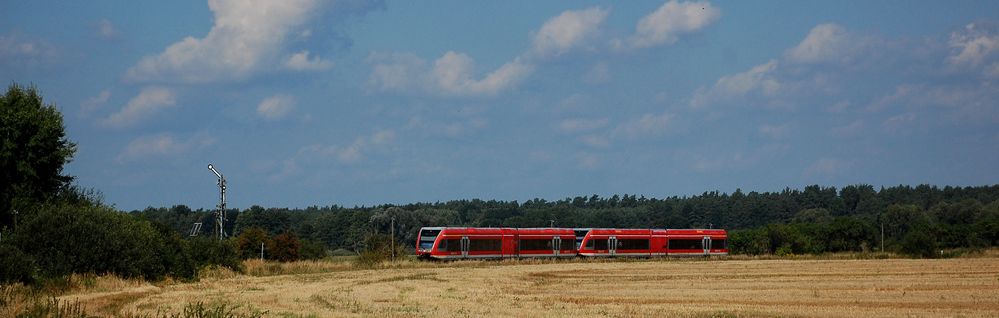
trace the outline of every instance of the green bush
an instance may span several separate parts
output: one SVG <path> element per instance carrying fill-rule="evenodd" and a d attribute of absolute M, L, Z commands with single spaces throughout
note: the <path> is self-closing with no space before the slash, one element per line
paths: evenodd
<path fill-rule="evenodd" d="M 39 209 L 35 216 L 17 228 L 12 235 L 10 243 L 31 256 L 35 261 L 41 275 L 51 277 L 67 275 L 73 273 L 92 273 L 99 274 L 112 273 L 127 277 L 143 277 L 147 279 L 158 279 L 171 272 L 164 260 L 165 255 L 156 252 L 165 250 L 165 240 L 148 222 L 135 220 L 130 216 L 105 207 L 94 206 L 46 205 Z"/>
<path fill-rule="evenodd" d="M 327 249 L 322 243 L 310 240 L 301 240 L 300 242 L 301 244 L 299 248 L 299 256 L 301 259 L 310 260 L 322 259 L 327 257 Z"/>
<path fill-rule="evenodd" d="M 65 205 L 45 205 L 38 209 L 34 216 L 16 229 L 4 242 L 5 247 L 0 250 L 0 260 L 4 265 L 0 272 L 0 280 L 30 281 L 29 277 L 56 278 L 75 273 L 114 274 L 126 277 L 141 277 L 148 280 L 158 280 L 168 276 L 183 280 L 195 279 L 199 268 L 210 265 L 221 265 L 241 272 L 242 266 L 233 244 L 202 238 L 187 241 L 166 225 L 152 223 L 106 207 L 91 205 Z"/>
<path fill-rule="evenodd" d="M 936 256 L 937 248 L 937 243 L 934 237 L 924 230 L 914 229 L 905 235 L 901 243 L 901 252 L 913 257 L 932 258 Z"/>
<path fill-rule="evenodd" d="M 245 271 L 233 239 L 220 241 L 216 239 L 201 237 L 195 237 L 188 241 L 190 250 L 191 257 L 196 265 L 199 269 L 211 265 L 216 265 L 226 267 L 241 273 Z"/>
<path fill-rule="evenodd" d="M 761 229 L 754 229 L 750 230 L 734 230 L 729 232 L 728 242 L 731 254 L 738 254 L 759 255 L 769 253 L 769 240 L 765 232 Z"/>
<path fill-rule="evenodd" d="M 0 244 L 0 283 L 21 282 L 26 284 L 34 282 L 36 268 L 33 259 L 28 255 L 24 253 L 16 247 L 5 244 Z"/>

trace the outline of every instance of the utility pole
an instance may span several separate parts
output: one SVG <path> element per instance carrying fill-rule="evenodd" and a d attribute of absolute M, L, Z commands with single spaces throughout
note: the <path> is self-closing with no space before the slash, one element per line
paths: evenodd
<path fill-rule="evenodd" d="M 885 223 L 881 222 L 881 253 L 884 253 L 884 224 Z"/>
<path fill-rule="evenodd" d="M 214 168 L 212 164 L 208 164 L 208 169 L 212 171 L 216 175 L 218 179 L 218 183 L 217 184 L 220 190 L 220 202 L 218 205 L 218 210 L 216 214 L 217 231 L 219 240 L 223 240 L 226 235 L 224 231 L 225 212 L 226 204 L 225 194 L 226 188 L 226 181 L 223 175 Z"/>
<path fill-rule="evenodd" d="M 550 228 L 554 228 L 554 220 L 550 220 Z"/>
<path fill-rule="evenodd" d="M 263 261 L 264 253 L 264 244 L 262 241 L 260 244 L 260 260 Z"/>
<path fill-rule="evenodd" d="M 392 258 L 393 263 L 395 260 L 395 255 L 394 230 L 395 230 L 394 223 L 395 217 L 393 217 L 392 216 L 390 225 L 391 229 L 391 240 Z"/>

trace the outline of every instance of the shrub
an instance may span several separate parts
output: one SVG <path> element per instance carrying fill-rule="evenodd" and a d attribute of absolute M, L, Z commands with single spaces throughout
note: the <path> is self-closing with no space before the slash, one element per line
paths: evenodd
<path fill-rule="evenodd" d="M 310 240 L 301 240 L 300 242 L 301 244 L 299 248 L 299 255 L 300 259 L 310 260 L 321 259 L 327 257 L 327 249 L 322 243 Z"/>
<path fill-rule="evenodd" d="M 203 237 L 196 237 L 188 240 L 188 244 L 191 257 L 195 265 L 199 269 L 212 265 L 226 267 L 237 272 L 243 273 L 244 269 L 235 244 L 233 240 L 226 240 L 220 241 L 216 239 Z"/>
<path fill-rule="evenodd" d="M 902 253 L 915 257 L 931 258 L 936 256 L 937 247 L 937 243 L 933 236 L 929 235 L 926 230 L 915 229 L 906 234 L 901 243 L 901 249 Z"/>
<path fill-rule="evenodd" d="M 128 215 L 105 207 L 95 206 L 63 205 L 53 206 L 47 205 L 41 207 L 35 216 L 16 229 L 9 243 L 34 258 L 40 275 L 50 277 L 62 276 L 74 273 L 90 273 L 101 274 L 112 273 L 125 277 L 143 277 L 147 279 L 158 279 L 172 272 L 173 263 L 166 260 L 168 251 L 166 239 L 148 222 L 137 220 Z"/>
<path fill-rule="evenodd" d="M 6 244 L 0 244 L 0 283 L 20 282 L 25 283 L 30 283 L 34 282 L 35 270 L 36 272 L 35 264 L 32 258 L 17 248 Z"/>
<path fill-rule="evenodd" d="M 260 254 L 260 248 L 262 244 L 269 246 L 272 244 L 267 232 L 258 227 L 251 227 L 242 231 L 236 239 L 236 243 L 241 259 L 247 259 L 258 258 Z"/>
<path fill-rule="evenodd" d="M 298 260 L 299 256 L 299 249 L 301 245 L 296 235 L 290 231 L 286 231 L 274 236 L 269 245 L 269 258 L 283 262 L 286 262 Z"/>

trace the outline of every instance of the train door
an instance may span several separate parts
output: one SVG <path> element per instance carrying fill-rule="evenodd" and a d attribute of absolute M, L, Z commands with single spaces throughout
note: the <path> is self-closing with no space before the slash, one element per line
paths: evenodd
<path fill-rule="evenodd" d="M 709 236 L 704 236 L 702 240 L 703 251 L 705 255 L 709 255 L 711 247 L 711 237 Z"/>
<path fill-rule="evenodd" d="M 469 239 L 466 235 L 461 238 L 461 249 L 463 259 L 468 257 L 469 247 Z"/>
<path fill-rule="evenodd" d="M 559 236 L 555 236 L 552 240 L 553 255 L 558 257 L 560 253 L 561 239 Z"/>
<path fill-rule="evenodd" d="M 608 240 L 608 254 L 612 256 L 616 255 L 617 244 L 617 240 L 616 236 L 610 236 Z"/>

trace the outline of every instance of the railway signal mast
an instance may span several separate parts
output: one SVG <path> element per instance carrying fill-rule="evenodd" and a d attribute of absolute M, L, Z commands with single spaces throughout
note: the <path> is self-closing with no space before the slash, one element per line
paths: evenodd
<path fill-rule="evenodd" d="M 217 205 L 218 209 L 215 214 L 216 218 L 217 231 L 219 240 L 223 240 L 226 235 L 224 231 L 225 212 L 226 204 L 226 199 L 225 195 L 226 187 L 226 181 L 223 175 L 214 168 L 212 164 L 208 164 L 208 169 L 212 171 L 216 175 L 218 179 L 218 185 L 220 192 L 220 203 Z"/>

